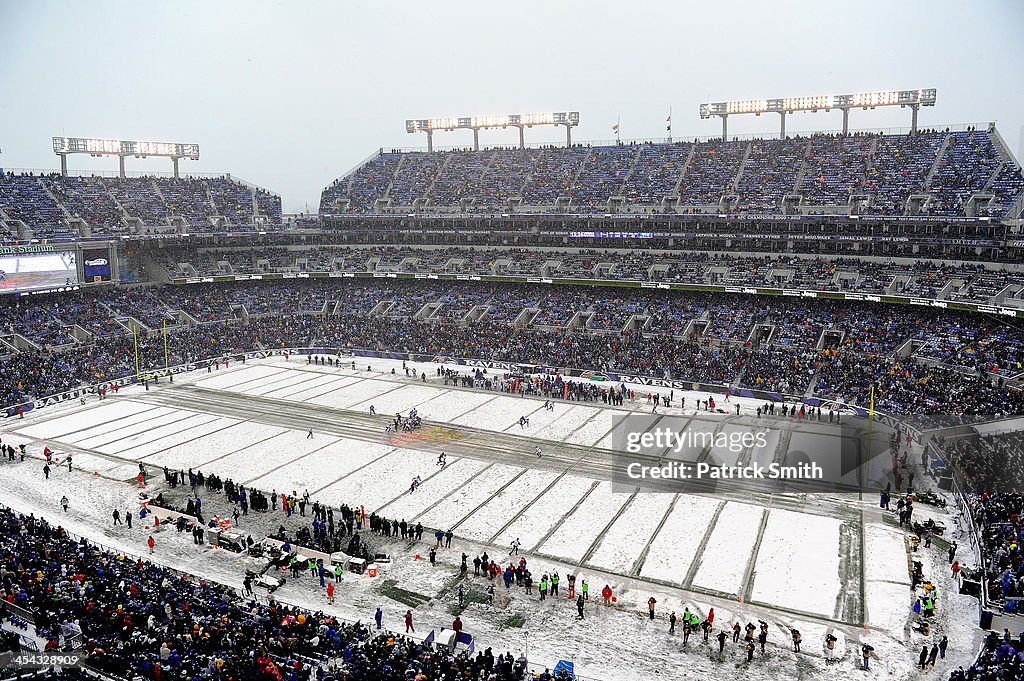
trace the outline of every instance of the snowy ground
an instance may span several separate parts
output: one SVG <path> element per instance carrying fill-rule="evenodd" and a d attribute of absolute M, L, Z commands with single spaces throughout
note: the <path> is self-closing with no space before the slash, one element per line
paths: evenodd
<path fill-rule="evenodd" d="M 140 460 L 153 466 L 194 467 L 270 491 L 308 491 L 326 504 L 355 504 L 432 528 L 453 529 L 458 539 L 436 569 L 411 558 L 426 547 L 402 543 L 388 548 L 398 557 L 386 576 L 434 599 L 416 610 L 438 626 L 450 620 L 450 586 L 460 551 L 497 555 L 518 537 L 536 575 L 548 570 L 584 575 L 595 597 L 606 582 L 617 592 L 617 608 L 594 608 L 586 621 L 577 623 L 568 604 L 531 602 L 519 592 L 501 613 L 475 603 L 467 611 L 480 637 L 496 649 L 522 649 L 529 630 L 531 658 L 553 663 L 559 656 L 574 657 L 582 674 L 608 680 L 624 670 L 656 669 L 663 661 L 642 658 L 643 651 L 666 648 L 673 663 L 713 677 L 834 678 L 836 671 L 852 669 L 859 651 L 844 649 L 847 635 L 872 642 L 883 661 L 871 674 L 885 678 L 910 678 L 912 665 L 903 660 L 910 601 L 906 546 L 900 532 L 868 512 L 875 499 L 823 500 L 807 513 L 789 497 L 739 499 L 650 492 L 620 494 L 584 466 L 532 460 L 532 451 L 449 454 L 445 468 L 436 465 L 436 452 L 446 436 L 456 445 L 463 427 L 495 433 L 491 441 L 502 443 L 502 432 L 536 439 L 546 451 L 560 444 L 608 448 L 612 415 L 647 409 L 644 404 L 617 409 L 594 403 L 559 403 L 551 413 L 540 408 L 543 401 L 438 385 L 434 365 L 425 365 L 428 383 L 406 379 L 399 362 L 372 360 L 373 370 L 312 366 L 295 357 L 236 366 L 143 391 L 134 387 L 100 403 L 43 410 L 4 424 L 3 441 L 73 452 L 75 472 L 62 471 L 45 485 L 36 463 L 2 467 L 0 499 L 11 506 L 52 512 L 63 492 L 73 499 L 73 531 L 139 552 L 144 533 L 115 534 L 106 526 L 111 508 L 138 503 L 131 484 Z M 666 638 L 664 621 L 649 623 L 637 615 L 652 592 L 658 599 L 661 619 L 671 610 L 716 608 L 716 624 L 761 619 L 772 622 L 771 640 L 780 645 L 748 669 L 730 644 L 723 658 L 693 640 L 685 653 L 679 640 Z M 428 429 L 430 441 L 363 433 L 335 434 L 326 425 L 309 438 L 304 427 L 288 427 L 261 411 L 269 405 L 308 406 L 366 414 L 372 404 L 383 415 L 416 407 L 424 419 L 451 427 Z M 197 555 L 189 539 L 166 535 L 167 561 L 237 585 L 246 560 L 206 548 Z M 185 384 L 252 399 L 252 413 L 209 413 L 190 407 L 186 393 L 175 392 Z M 742 454 L 715 449 L 709 455 L 718 462 L 782 460 L 793 433 L 781 419 L 765 447 Z M 382 599 L 373 581 L 354 577 L 342 609 L 365 618 Z M 839 668 L 823 668 L 819 643 L 827 630 L 840 636 L 844 659 Z M 316 584 L 286 586 L 285 597 L 300 603 L 321 603 Z M 864 538 L 864 557 L 844 555 L 843 528 Z M 789 626 L 804 632 L 804 654 L 795 657 L 785 646 Z M 383 598 L 393 622 L 405 606 Z M 408 492 L 409 480 L 417 474 L 425 481 L 413 495 Z M 864 591 L 853 612 L 845 593 Z M 332 422 L 345 427 L 347 412 L 330 412 Z M 529 429 L 519 429 L 519 416 L 530 416 Z M 740 400 L 743 410 L 753 410 L 754 403 Z M 684 395 L 691 407 L 697 394 Z M 668 413 L 694 414 L 692 408 Z"/>

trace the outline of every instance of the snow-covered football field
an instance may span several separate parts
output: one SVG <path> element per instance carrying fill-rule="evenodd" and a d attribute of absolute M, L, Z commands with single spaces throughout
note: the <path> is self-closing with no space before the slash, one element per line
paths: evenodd
<path fill-rule="evenodd" d="M 611 448 L 612 415 L 628 413 L 632 405 L 616 409 L 597 403 L 559 402 L 548 412 L 541 400 L 442 385 L 431 365 L 429 382 L 407 379 L 398 361 L 372 360 L 373 370 L 320 366 L 292 357 L 271 359 L 194 375 L 144 391 L 136 389 L 75 409 L 41 413 L 11 427 L 7 436 L 46 444 L 56 451 L 73 451 L 76 465 L 112 478 L 133 479 L 141 461 L 154 467 L 194 468 L 268 491 L 305 491 L 327 504 L 357 504 L 386 515 L 445 530 L 475 542 L 505 547 L 518 537 L 526 553 L 581 567 L 855 625 L 863 625 L 866 611 L 876 615 L 884 604 L 864 603 L 872 592 L 865 580 L 863 502 L 855 496 L 807 499 L 790 495 L 712 496 L 656 492 L 618 493 L 598 469 L 586 466 L 587 452 Z M 715 457 L 767 461 L 786 456 L 780 449 L 794 437 L 781 419 L 765 449 Z M 386 416 L 415 407 L 429 425 L 412 434 L 385 434 Z M 902 541 L 873 541 L 870 563 L 906 565 Z M 565 456 L 533 457 L 535 444 L 547 452 L 570 446 Z M 366 427 L 371 404 L 379 414 L 377 426 Z M 409 493 L 410 480 L 419 475 L 423 481 L 416 493 Z M 447 466 L 437 466 L 437 452 L 448 449 Z M 672 409 L 669 414 L 699 416 L 692 410 Z M 523 414 L 531 420 L 527 429 L 518 424 Z"/>

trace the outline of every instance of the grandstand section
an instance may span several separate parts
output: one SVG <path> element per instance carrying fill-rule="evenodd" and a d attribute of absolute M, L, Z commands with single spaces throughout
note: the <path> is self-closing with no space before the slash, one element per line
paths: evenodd
<path fill-rule="evenodd" d="M 993 123 L 986 126 L 887 134 L 883 133 L 819 134 L 781 139 L 697 140 L 690 142 L 558 147 L 379 153 L 323 191 L 320 207 L 321 217 L 353 213 L 564 213 L 589 214 L 610 212 L 766 215 L 857 215 L 1019 218 L 1024 182 L 1019 166 L 1005 147 Z"/>
<path fill-rule="evenodd" d="M 248 231 L 282 225 L 280 196 L 228 176 L 172 178 L 143 176 L 139 177 L 64 176 L 54 173 L 16 173 L 8 171 L 0 174 L 0 221 L 4 226 L 5 241 L 64 240 L 163 233 L 202 233 Z"/>

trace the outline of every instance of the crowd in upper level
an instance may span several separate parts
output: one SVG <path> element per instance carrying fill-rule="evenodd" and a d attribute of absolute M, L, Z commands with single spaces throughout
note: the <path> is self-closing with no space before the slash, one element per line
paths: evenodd
<path fill-rule="evenodd" d="M 0 173 L 0 238 L 7 240 L 50 239 L 72 239 L 91 236 L 114 236 L 130 233 L 132 221 L 137 219 L 144 225 L 176 229 L 180 232 L 244 231 L 253 229 L 259 218 L 269 224 L 281 224 L 281 197 L 228 177 L 198 178 L 143 177 L 121 178 Z"/>
<path fill-rule="evenodd" d="M 489 213 L 508 211 L 513 205 L 536 211 L 554 209 L 593 214 L 613 208 L 663 208 L 757 214 L 811 214 L 823 208 L 839 209 L 839 214 L 965 216 L 1003 217 L 1024 191 L 1024 176 L 992 130 L 969 129 L 962 131 L 925 131 L 904 135 L 864 134 L 821 134 L 777 140 L 706 141 L 590 146 L 382 153 L 323 190 L 320 213 L 408 211 L 409 207 Z"/>

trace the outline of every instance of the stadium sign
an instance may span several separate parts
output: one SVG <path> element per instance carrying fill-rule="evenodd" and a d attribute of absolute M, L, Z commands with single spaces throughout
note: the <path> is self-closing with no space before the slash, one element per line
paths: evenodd
<path fill-rule="evenodd" d="M 0 255 L 13 255 L 39 253 L 53 252 L 58 250 L 57 245 L 37 244 L 0 247 Z M 62 247 L 60 250 L 68 250 Z"/>

